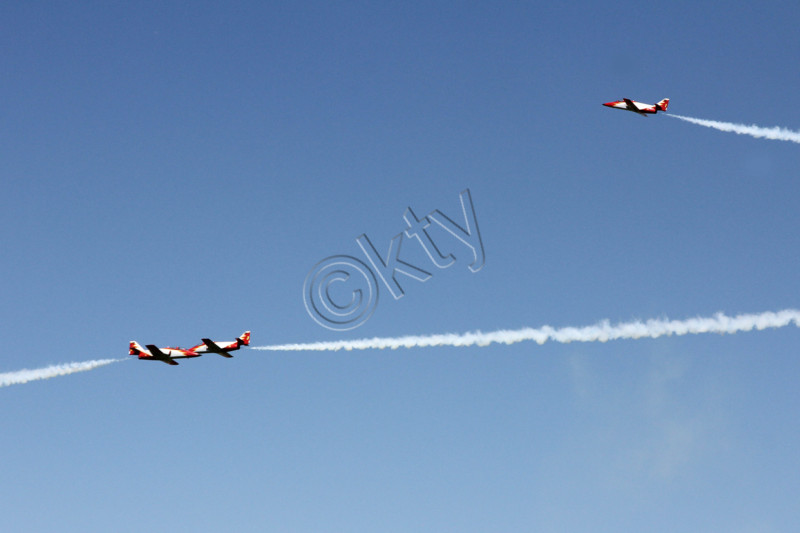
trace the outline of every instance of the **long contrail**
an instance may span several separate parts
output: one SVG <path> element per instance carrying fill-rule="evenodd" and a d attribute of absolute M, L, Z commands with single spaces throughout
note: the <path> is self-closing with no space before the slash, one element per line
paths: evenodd
<path fill-rule="evenodd" d="M 759 138 L 764 138 L 774 140 L 780 140 L 800 143 L 800 132 L 778 127 L 766 128 L 753 125 L 748 125 L 732 123 L 701 119 L 671 114 L 665 114 L 665 116 L 674 117 L 692 123 L 716 129 L 722 131 L 748 135 Z"/>
<path fill-rule="evenodd" d="M 604 342 L 623 339 L 657 338 L 663 336 L 707 333 L 730 334 L 745 331 L 784 327 L 793 324 L 800 327 L 800 310 L 789 309 L 780 311 L 755 314 L 743 314 L 732 317 L 719 313 L 709 317 L 701 317 L 684 320 L 653 319 L 620 323 L 612 325 L 607 319 L 591 326 L 555 328 L 548 326 L 510 330 L 499 330 L 485 333 L 480 331 L 460 334 L 446 334 L 423 336 L 407 336 L 391 338 L 378 338 L 297 344 L 287 344 L 252 347 L 259 350 L 280 351 L 324 351 L 410 348 L 442 346 L 486 346 L 493 343 L 510 344 L 525 341 L 533 341 L 541 345 L 549 341 L 561 343 L 580 342 Z"/>
<path fill-rule="evenodd" d="M 46 379 L 90 370 L 116 362 L 124 361 L 126 359 L 104 359 L 81 362 L 75 362 L 49 366 L 37 369 L 24 369 L 16 371 L 4 373 L 0 373 L 0 387 L 4 387 L 9 385 L 26 383 L 30 381 Z"/>

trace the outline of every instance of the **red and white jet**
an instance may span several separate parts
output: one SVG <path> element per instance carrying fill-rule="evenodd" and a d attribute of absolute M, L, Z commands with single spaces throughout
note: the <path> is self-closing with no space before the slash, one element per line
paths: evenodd
<path fill-rule="evenodd" d="M 608 107 L 631 111 L 637 113 L 642 116 L 646 116 L 648 114 L 656 114 L 658 110 L 666 112 L 669 102 L 668 98 L 662 100 L 655 104 L 647 104 L 630 100 L 626 98 L 622 100 L 602 104 Z"/>
<path fill-rule="evenodd" d="M 198 354 L 211 353 L 215 353 L 228 358 L 234 357 L 228 352 L 237 350 L 243 345 L 249 345 L 250 341 L 250 331 L 246 331 L 239 337 L 235 340 L 230 342 L 217 343 L 209 339 L 205 338 L 201 339 L 203 343 L 192 348 L 190 350 Z"/>
<path fill-rule="evenodd" d="M 198 357 L 206 353 L 216 353 L 228 358 L 233 357 L 229 352 L 237 350 L 243 345 L 249 345 L 250 339 L 250 331 L 247 331 L 234 341 L 228 342 L 217 343 L 209 339 L 202 339 L 203 343 L 188 349 L 173 347 L 160 348 L 154 345 L 146 345 L 146 349 L 144 348 L 135 341 L 130 341 L 130 347 L 129 354 L 138 356 L 140 360 L 150 360 L 161 361 L 167 364 L 174 365 L 178 365 L 178 362 L 174 359 Z"/>

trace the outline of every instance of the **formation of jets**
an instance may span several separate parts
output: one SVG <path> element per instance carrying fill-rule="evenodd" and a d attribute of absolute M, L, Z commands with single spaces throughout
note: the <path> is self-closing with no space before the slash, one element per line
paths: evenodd
<path fill-rule="evenodd" d="M 160 348 L 154 345 L 147 345 L 143 347 L 135 341 L 131 341 L 129 354 L 137 356 L 141 360 L 149 360 L 160 361 L 172 365 L 178 365 L 177 359 L 198 357 L 207 353 L 215 353 L 228 358 L 234 357 L 228 352 L 237 350 L 243 346 L 249 345 L 250 339 L 250 331 L 246 331 L 234 341 L 218 343 L 206 338 L 201 339 L 203 343 L 188 349 L 177 347 L 170 347 Z M 655 114 L 659 111 L 666 112 L 669 102 L 668 98 L 663 99 L 655 104 L 648 104 L 626 98 L 622 100 L 604 103 L 603 106 L 634 112 L 642 116 L 649 114 Z"/>
<path fill-rule="evenodd" d="M 250 331 L 246 331 L 234 341 L 218 343 L 206 338 L 201 339 L 203 343 L 188 349 L 176 347 L 160 348 L 154 345 L 146 345 L 146 349 L 134 341 L 130 341 L 130 347 L 129 354 L 138 356 L 140 360 L 148 360 L 161 361 L 167 364 L 174 365 L 178 365 L 178 362 L 174 359 L 198 357 L 207 353 L 215 353 L 228 358 L 234 357 L 229 352 L 237 350 L 244 345 L 249 345 L 250 339 Z"/>
<path fill-rule="evenodd" d="M 666 112 L 669 102 L 668 98 L 662 100 L 655 104 L 647 104 L 634 101 L 626 98 L 622 100 L 602 104 L 608 107 L 630 111 L 637 113 L 642 116 L 646 116 L 648 114 L 656 114 L 658 111 L 662 111 Z"/>

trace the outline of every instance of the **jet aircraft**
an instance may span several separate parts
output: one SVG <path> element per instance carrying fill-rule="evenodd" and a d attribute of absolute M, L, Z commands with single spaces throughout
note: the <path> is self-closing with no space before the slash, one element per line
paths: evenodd
<path fill-rule="evenodd" d="M 249 345 L 250 337 L 250 331 L 247 331 L 235 340 L 230 342 L 217 343 L 209 339 L 202 339 L 203 343 L 188 349 L 173 347 L 160 348 L 154 345 L 146 345 L 145 349 L 135 341 L 130 342 L 129 354 L 138 356 L 140 360 L 150 360 L 161 361 L 167 364 L 174 365 L 178 365 L 178 362 L 174 359 L 198 357 L 206 353 L 216 353 L 228 358 L 233 357 L 229 352 L 237 350 L 243 345 Z"/>
<path fill-rule="evenodd" d="M 622 100 L 602 104 L 608 107 L 631 111 L 637 113 L 642 116 L 646 116 L 648 114 L 655 114 L 659 111 L 663 111 L 666 112 L 669 102 L 668 98 L 662 100 L 655 104 L 647 104 L 634 101 L 626 98 Z"/>
<path fill-rule="evenodd" d="M 205 338 L 201 339 L 203 343 L 192 348 L 190 350 L 198 354 L 209 353 L 215 353 L 228 358 L 234 357 L 228 352 L 237 350 L 243 345 L 249 345 L 250 341 L 250 331 L 246 331 L 239 337 L 235 340 L 230 342 L 217 343 L 209 339 Z"/>

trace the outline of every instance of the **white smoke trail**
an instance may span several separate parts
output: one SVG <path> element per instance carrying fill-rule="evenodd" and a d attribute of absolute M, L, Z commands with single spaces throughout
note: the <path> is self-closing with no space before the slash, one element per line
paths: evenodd
<path fill-rule="evenodd" d="M 759 138 L 764 138 L 774 140 L 780 140 L 800 143 L 800 132 L 790 130 L 778 127 L 768 128 L 761 127 L 754 125 L 746 125 L 694 118 L 672 114 L 664 114 L 667 116 L 672 117 L 692 123 L 716 129 L 722 131 L 748 135 Z"/>
<path fill-rule="evenodd" d="M 16 371 L 4 373 L 0 373 L 0 387 L 16 384 L 21 384 L 36 380 L 47 379 L 54 377 L 90 370 L 116 362 L 124 361 L 126 359 L 105 359 L 98 360 L 60 364 L 37 369 L 24 369 Z"/>
<path fill-rule="evenodd" d="M 651 319 L 644 322 L 636 321 L 611 325 L 607 319 L 593 326 L 554 328 L 548 325 L 537 329 L 500 330 L 486 333 L 478 332 L 421 336 L 408 336 L 392 338 L 379 338 L 298 344 L 289 344 L 253 347 L 258 350 L 281 351 L 324 351 L 409 348 L 443 346 L 486 346 L 493 343 L 511 344 L 524 341 L 533 341 L 541 345 L 548 341 L 563 343 L 578 342 L 603 342 L 622 339 L 657 338 L 663 336 L 709 333 L 730 334 L 745 331 L 784 327 L 793 323 L 800 328 L 800 310 L 788 309 L 782 311 L 757 314 L 744 314 L 732 317 L 719 313 L 711 317 L 682 320 Z"/>

